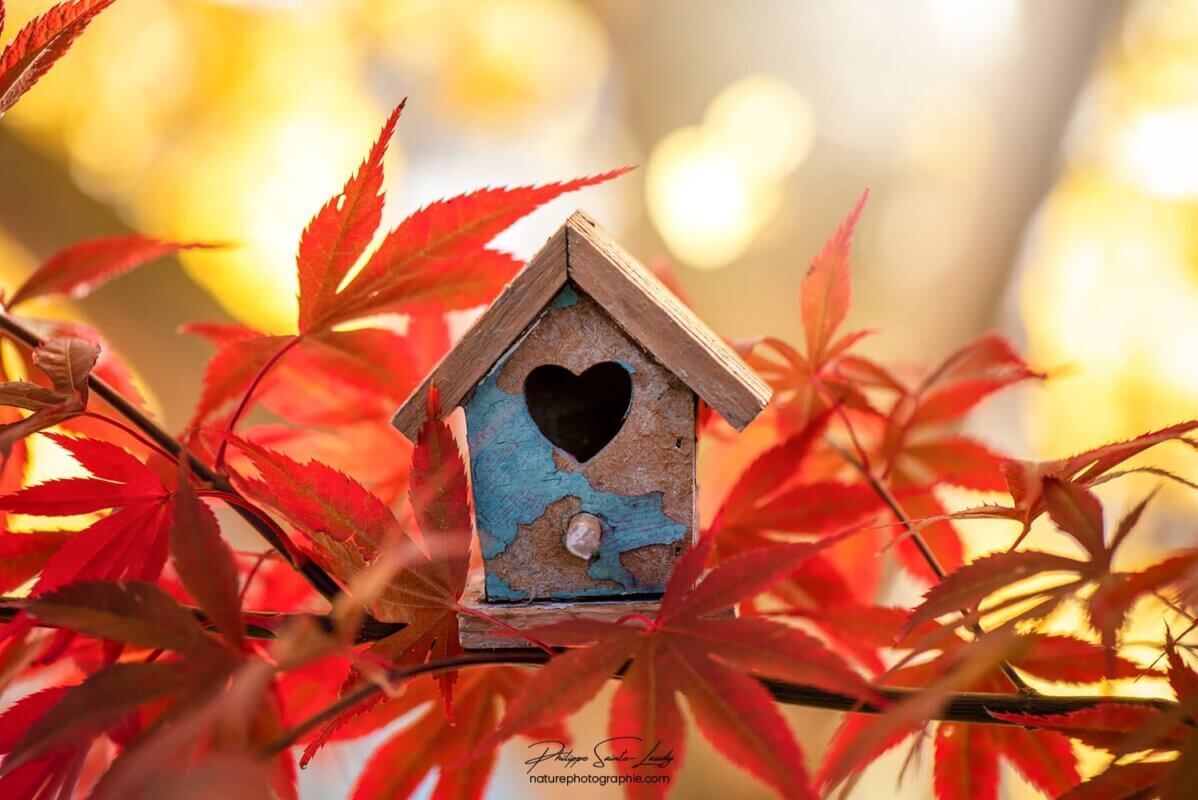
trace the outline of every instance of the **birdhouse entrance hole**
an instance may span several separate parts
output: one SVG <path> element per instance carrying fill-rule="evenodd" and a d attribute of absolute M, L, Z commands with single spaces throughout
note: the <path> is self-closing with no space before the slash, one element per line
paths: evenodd
<path fill-rule="evenodd" d="M 601 451 L 620 431 L 631 407 L 632 383 L 628 370 L 618 362 L 608 361 L 592 365 L 579 376 L 559 365 L 549 364 L 539 366 L 529 372 L 524 382 L 524 395 L 530 415 L 543 435 L 555 446 L 571 454 L 580 462 L 587 461 Z"/>

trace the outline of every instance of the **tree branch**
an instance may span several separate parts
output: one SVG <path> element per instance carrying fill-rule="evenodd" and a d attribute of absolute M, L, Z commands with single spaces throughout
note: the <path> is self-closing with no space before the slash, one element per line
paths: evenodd
<path fill-rule="evenodd" d="M 1180 708 L 1175 702 L 1150 698 L 1109 695 L 1043 695 L 958 692 L 946 694 L 942 710 L 932 718 L 937 721 L 1003 725 L 1013 724 L 993 717 L 991 713 L 1046 715 L 1078 711 L 1103 703 L 1152 707 L 1162 711 L 1180 713 Z M 554 654 L 535 648 L 507 648 L 490 650 L 471 650 L 458 657 L 389 671 L 386 678 L 395 685 L 415 677 L 477 666 L 496 665 L 544 666 Z M 885 708 L 863 703 L 854 696 L 782 681 L 759 679 L 778 703 L 811 708 L 871 714 L 881 714 Z M 292 745 L 307 733 L 382 691 L 378 683 L 364 683 L 283 734 L 268 746 L 267 753 L 276 753 Z M 301 618 L 316 622 L 319 627 L 331 633 L 335 626 L 328 615 L 282 612 L 243 612 L 247 638 L 271 641 L 287 625 Z M 364 644 L 384 638 L 403 628 L 403 623 L 387 623 L 368 617 L 355 635 L 355 643 Z M 920 694 L 924 689 L 881 686 L 877 692 L 892 704 Z M 13 619 L 26 603 L 26 598 L 0 598 L 0 624 Z M 205 614 L 197 608 L 189 607 L 193 615 L 208 628 L 213 628 Z M 39 627 L 54 628 L 59 627 L 34 620 Z M 622 678 L 622 671 L 612 677 Z"/>
<path fill-rule="evenodd" d="M 930 718 L 935 721 L 999 725 L 1006 726 L 1016 724 L 992 717 L 992 713 L 1023 714 L 1039 716 L 1079 711 L 1105 703 L 1117 703 L 1156 708 L 1166 713 L 1180 713 L 1180 707 L 1174 702 L 1149 698 L 1075 695 L 1065 696 L 1029 695 L 1023 692 L 1008 694 L 969 692 L 946 694 L 942 708 Z M 540 650 L 520 648 L 488 651 L 469 651 L 462 656 L 389 671 L 387 677 L 390 683 L 397 684 L 415 677 L 486 665 L 513 665 L 542 666 L 552 657 Z M 886 708 L 863 702 L 854 696 L 796 684 L 758 678 L 777 702 L 797 706 L 877 715 L 885 712 Z M 286 731 L 265 748 L 265 755 L 275 755 L 294 745 L 307 734 L 383 691 L 380 683 L 363 683 L 325 708 Z M 890 703 L 900 702 L 926 691 L 918 688 L 878 687 L 878 693 Z M 623 668 L 611 677 L 622 678 Z"/>
<path fill-rule="evenodd" d="M 829 445 L 862 476 L 871 488 L 887 506 L 898 521 L 909 535 L 929 567 L 939 580 L 943 581 L 947 574 L 931 549 L 910 520 L 896 498 L 886 485 L 864 464 L 860 462 L 834 442 L 828 441 Z M 1010 663 L 1004 660 L 999 665 L 1001 670 L 1010 683 L 1021 693 L 1032 695 L 1038 694 L 1018 673 Z M 976 622 L 969 627 L 978 636 L 985 635 L 985 629 Z"/>
<path fill-rule="evenodd" d="M 99 377 L 91 375 L 87 379 L 90 390 L 103 399 L 154 443 L 175 458 L 186 458 L 192 472 L 215 489 L 243 499 L 225 476 L 215 471 L 189 451 L 158 423 Z M 320 594 L 331 601 L 342 591 L 334 579 L 318 565 L 304 558 L 270 526 L 252 512 L 235 504 L 233 509 Z M 31 349 L 41 346 L 45 341 L 39 335 L 22 324 L 20 320 L 6 311 L 0 311 L 0 330 Z"/>

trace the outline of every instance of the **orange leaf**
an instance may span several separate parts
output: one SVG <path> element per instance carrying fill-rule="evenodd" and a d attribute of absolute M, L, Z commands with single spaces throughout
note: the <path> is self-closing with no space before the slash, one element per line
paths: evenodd
<path fill-rule="evenodd" d="M 96 15 L 112 4 L 113 0 L 76 0 L 54 6 L 43 15 L 33 20 L 21 29 L 0 55 L 0 117 L 27 91 L 67 52 L 74 41 L 85 29 Z"/>
<path fill-rule="evenodd" d="M 324 329 L 359 318 L 386 313 L 402 313 L 416 308 L 448 310 L 468 308 L 489 302 L 520 265 L 508 255 L 486 249 L 487 244 L 502 231 L 543 204 L 567 192 L 610 180 L 628 171 L 623 169 L 562 183 L 523 187 L 486 189 L 433 203 L 411 215 L 388 234 L 358 275 L 333 299 L 324 313 L 309 319 L 305 331 Z"/>
<path fill-rule="evenodd" d="M 801 304 L 803 324 L 806 337 L 808 360 L 814 364 L 822 364 L 827 347 L 847 314 L 850 300 L 850 276 L 849 253 L 852 234 L 869 194 L 867 190 L 832 237 L 814 259 L 803 280 L 801 288 Z"/>
<path fill-rule="evenodd" d="M 84 297 L 99 286 L 144 264 L 170 254 L 187 249 L 208 249 L 215 246 L 210 244 L 168 242 L 133 234 L 92 239 L 78 243 L 55 254 L 43 264 L 16 289 L 9 303 L 10 307 L 34 298 L 50 296 Z"/>
<path fill-rule="evenodd" d="M 297 259 L 299 286 L 299 331 L 307 331 L 313 320 L 332 311 L 337 291 L 345 277 L 365 252 L 380 224 L 383 208 L 384 155 L 404 106 L 402 102 L 388 118 L 377 141 L 355 175 L 348 180 L 341 193 L 330 199 L 313 218 L 301 237 Z"/>

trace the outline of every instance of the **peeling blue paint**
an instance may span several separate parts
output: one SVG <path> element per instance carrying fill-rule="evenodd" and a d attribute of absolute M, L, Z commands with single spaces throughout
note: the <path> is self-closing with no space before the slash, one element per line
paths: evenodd
<path fill-rule="evenodd" d="M 620 553 L 648 545 L 673 543 L 685 540 L 687 527 L 665 515 L 660 491 L 631 497 L 595 489 L 580 472 L 558 470 L 553 457 L 555 448 L 536 428 L 522 395 L 505 392 L 497 384 L 499 373 L 519 344 L 514 345 L 477 386 L 465 408 L 477 525 L 484 561 L 497 557 L 515 540 L 519 527 L 540 518 L 550 504 L 566 496 L 578 497 L 582 511 L 597 515 L 605 525 L 599 553 L 587 571 L 593 579 L 614 581 L 620 587 L 604 587 L 553 594 L 559 598 L 662 592 L 664 585 L 640 583 L 619 561 Z M 487 597 L 508 600 L 527 599 L 527 593 L 513 588 L 487 570 Z M 578 302 L 573 288 L 566 286 L 553 301 L 555 306 Z"/>
<path fill-rule="evenodd" d="M 557 309 L 561 309 L 573 306 L 577 304 L 579 299 L 578 295 L 573 286 L 566 284 L 558 293 L 552 301 L 552 306 Z"/>
<path fill-rule="evenodd" d="M 486 593 L 486 597 L 498 597 L 510 600 L 523 600 L 528 599 L 527 593 L 523 591 L 514 589 L 507 584 L 501 577 L 493 574 L 487 574 L 485 579 Z"/>

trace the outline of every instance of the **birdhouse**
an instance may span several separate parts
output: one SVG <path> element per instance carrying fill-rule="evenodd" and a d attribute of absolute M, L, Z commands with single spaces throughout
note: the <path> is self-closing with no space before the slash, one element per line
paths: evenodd
<path fill-rule="evenodd" d="M 544 623 L 566 615 L 610 618 L 654 609 L 677 560 L 693 542 L 697 531 L 696 456 L 698 405 L 700 398 L 739 431 L 767 405 L 771 391 L 744 362 L 646 269 L 622 249 L 589 216 L 577 211 L 527 264 L 396 413 L 392 424 L 414 441 L 425 419 L 429 386 L 438 386 L 443 414 L 464 407 L 475 516 L 486 580 L 464 599 L 484 605 L 487 613 L 515 624 Z M 481 646 L 471 635 L 463 617 L 463 644 Z"/>

